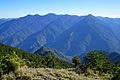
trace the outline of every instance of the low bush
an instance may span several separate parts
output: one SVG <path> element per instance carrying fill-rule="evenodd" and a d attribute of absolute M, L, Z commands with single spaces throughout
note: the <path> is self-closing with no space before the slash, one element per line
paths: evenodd
<path fill-rule="evenodd" d="M 10 72 L 14 72 L 15 71 L 20 67 L 26 64 L 25 63 L 25 62 L 18 57 L 15 53 L 14 51 L 12 55 L 9 55 L 5 56 L 1 59 L 0 66 L 1 71 L 3 71 L 3 75 L 4 74 L 8 73 L 7 74 Z M 1 74 L 2 74 L 2 73 L 1 72 Z"/>

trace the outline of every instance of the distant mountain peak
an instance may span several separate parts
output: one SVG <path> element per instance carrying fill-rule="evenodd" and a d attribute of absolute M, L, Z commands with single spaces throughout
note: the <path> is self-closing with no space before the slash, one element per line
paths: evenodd
<path fill-rule="evenodd" d="M 40 15 L 38 14 L 33 15 L 29 14 L 25 16 L 26 17 L 40 17 Z M 24 18 L 24 17 L 23 17 L 23 18 Z"/>
<path fill-rule="evenodd" d="M 53 13 L 49 13 L 44 16 L 53 16 L 57 15 Z"/>
<path fill-rule="evenodd" d="M 27 17 L 31 16 L 33 15 L 29 14 L 24 17 Z"/>
<path fill-rule="evenodd" d="M 96 21 L 96 17 L 91 14 L 87 14 L 89 15 L 85 16 L 83 21 L 88 22 L 92 22 Z"/>
<path fill-rule="evenodd" d="M 96 17 L 91 14 L 89 14 L 85 17 L 87 18 L 91 18 L 91 19 Z"/>
<path fill-rule="evenodd" d="M 89 17 L 95 17 L 91 14 L 86 15 Z"/>
<path fill-rule="evenodd" d="M 35 14 L 34 16 L 41 16 L 39 14 Z"/>

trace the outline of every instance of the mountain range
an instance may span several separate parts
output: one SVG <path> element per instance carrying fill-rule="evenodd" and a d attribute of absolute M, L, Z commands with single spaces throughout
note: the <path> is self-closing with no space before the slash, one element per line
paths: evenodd
<path fill-rule="evenodd" d="M 73 56 L 78 55 L 80 56 L 92 50 L 100 50 L 112 52 L 120 52 L 120 19 L 118 18 L 110 18 L 97 16 L 97 17 L 90 14 L 85 16 L 67 15 L 58 15 L 51 13 L 50 14 L 42 15 L 37 15 L 39 14 L 33 15 L 27 15 L 27 16 L 9 20 L 4 22 L 0 18 L 0 43 L 1 43 L 16 47 L 20 49 L 24 50 L 28 52 L 34 52 L 39 49 L 43 46 L 47 47 L 52 48 L 62 53 L 67 56 Z"/>
<path fill-rule="evenodd" d="M 1 18 L 0 20 L 0 24 L 2 24 L 15 18 Z"/>

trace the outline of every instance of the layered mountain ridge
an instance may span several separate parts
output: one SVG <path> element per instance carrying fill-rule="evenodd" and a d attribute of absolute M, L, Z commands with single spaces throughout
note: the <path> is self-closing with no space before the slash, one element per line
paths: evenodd
<path fill-rule="evenodd" d="M 91 15 L 86 16 L 85 18 L 74 25 L 69 29 L 67 30 L 58 37 L 54 43 L 51 43 L 46 46 L 48 46 L 59 50 L 63 52 L 64 53 L 66 53 L 66 55 L 70 55 L 70 56 L 78 54 L 76 55 L 79 55 L 81 53 L 85 53 L 95 49 L 96 50 L 113 51 L 119 51 L 119 45 L 117 44 L 120 44 L 118 37 L 116 36 L 114 32 L 109 26 L 109 25 L 106 24 L 102 21 Z"/>
<path fill-rule="evenodd" d="M 101 50 L 113 52 L 120 52 L 120 46 L 119 48 L 120 42 L 120 20 L 119 18 L 115 18 L 97 17 L 90 14 L 86 16 L 65 15 L 58 15 L 54 14 L 50 13 L 52 14 L 42 15 L 44 16 L 38 15 L 27 15 L 27 16 L 12 20 L 8 21 L 3 24 L 0 24 L 0 43 L 6 44 L 12 46 L 17 47 L 23 50 L 30 52 L 34 52 L 40 48 L 41 46 L 45 46 L 51 48 L 53 48 L 63 53 L 68 56 L 80 55 L 84 55 L 81 53 L 85 53 L 92 50 Z"/>

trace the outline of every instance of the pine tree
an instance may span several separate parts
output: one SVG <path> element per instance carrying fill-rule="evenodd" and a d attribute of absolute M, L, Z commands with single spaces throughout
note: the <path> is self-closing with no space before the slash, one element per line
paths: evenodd
<path fill-rule="evenodd" d="M 76 57 L 73 57 L 72 62 L 76 68 L 80 63 L 80 58 L 78 56 L 74 56 Z"/>

